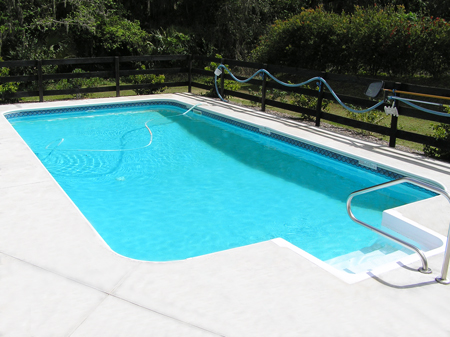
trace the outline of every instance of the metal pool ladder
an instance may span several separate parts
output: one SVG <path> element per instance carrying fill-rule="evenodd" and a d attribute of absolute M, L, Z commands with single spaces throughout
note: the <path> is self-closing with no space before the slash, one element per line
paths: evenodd
<path fill-rule="evenodd" d="M 413 250 L 418 253 L 422 260 L 422 266 L 418 270 L 423 273 L 429 274 L 432 270 L 428 267 L 428 263 L 425 254 L 417 247 L 403 240 L 359 220 L 354 216 L 351 210 L 351 202 L 353 197 L 403 183 L 410 183 L 425 188 L 443 196 L 450 202 L 450 195 L 444 190 L 438 187 L 416 179 L 408 177 L 404 177 L 395 180 L 370 187 L 356 191 L 350 194 L 347 200 L 347 211 L 351 219 L 355 222 L 381 235 Z M 449 226 L 449 232 L 447 236 L 447 240 L 444 259 L 441 271 L 441 276 L 434 279 L 441 284 L 450 284 L 450 281 L 447 277 L 450 258 L 449 244 L 450 228 Z"/>

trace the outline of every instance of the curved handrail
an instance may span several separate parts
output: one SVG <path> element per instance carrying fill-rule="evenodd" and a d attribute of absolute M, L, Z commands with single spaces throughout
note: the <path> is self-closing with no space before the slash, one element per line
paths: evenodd
<path fill-rule="evenodd" d="M 347 200 L 347 211 L 351 219 L 357 223 L 390 239 L 417 252 L 422 260 L 422 267 L 418 270 L 423 273 L 431 273 L 431 271 L 428 267 L 428 263 L 424 253 L 420 249 L 413 245 L 361 221 L 354 216 L 351 210 L 351 202 L 353 197 L 377 190 L 396 185 L 407 182 L 427 189 L 444 196 L 450 202 L 450 195 L 444 190 L 434 185 L 409 177 L 405 177 L 377 185 L 356 191 L 350 194 Z M 450 284 L 450 280 L 447 279 L 448 270 L 450 258 L 449 246 L 447 241 L 444 260 L 441 272 L 441 277 L 436 278 L 436 281 L 443 284 Z M 449 229 L 449 237 L 450 235 L 450 227 Z"/>

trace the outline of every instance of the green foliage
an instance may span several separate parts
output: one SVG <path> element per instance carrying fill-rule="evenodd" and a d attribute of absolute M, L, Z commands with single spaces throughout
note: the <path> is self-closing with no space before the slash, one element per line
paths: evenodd
<path fill-rule="evenodd" d="M 42 0 L 33 0 L 9 1 L 0 1 L 0 53 L 14 59 L 36 59 L 112 55 L 135 55 L 151 52 L 151 46 L 148 33 L 142 30 L 138 21 L 126 19 L 119 3 L 113 0 L 54 0 L 50 1 Z"/>
<path fill-rule="evenodd" d="M 300 11 L 302 6 L 310 5 L 311 1 L 307 0 L 214 0 L 207 1 L 200 0 L 185 0 L 176 8 L 181 10 L 178 15 L 179 20 L 183 23 L 183 27 L 187 28 L 197 36 L 199 41 L 203 41 L 206 45 L 213 46 L 212 50 L 217 51 L 227 57 L 238 59 L 246 59 L 248 54 L 261 35 L 265 33 L 267 26 L 277 19 L 285 19 Z M 185 9 L 185 13 L 181 12 Z"/>
<path fill-rule="evenodd" d="M 0 83 L 0 102 L 3 103 L 13 103 L 18 101 L 18 99 L 10 98 L 9 95 L 14 93 L 18 91 L 19 85 L 18 83 L 14 82 L 10 82 L 6 83 Z M 9 76 L 9 68 L 4 67 L 0 67 L 0 77 L 5 77 Z M 0 62 L 4 61 L 0 57 Z"/>
<path fill-rule="evenodd" d="M 364 122 L 375 125 L 381 125 L 384 120 L 385 120 L 387 116 L 384 112 L 373 110 L 368 112 L 362 113 L 357 113 L 349 111 L 346 112 L 347 116 L 352 119 Z M 360 110 L 363 108 L 356 106 L 351 105 L 349 106 L 356 110 Z M 361 134 L 366 134 L 370 135 L 371 133 L 364 130 L 361 130 Z"/>
<path fill-rule="evenodd" d="M 288 97 L 287 99 L 288 93 L 288 92 L 277 89 L 270 89 L 272 90 L 267 90 L 266 95 L 267 98 L 270 99 L 274 100 L 278 100 L 283 103 L 288 103 Z"/>
<path fill-rule="evenodd" d="M 446 143 L 448 145 L 445 147 L 435 147 L 427 145 L 424 145 L 423 150 L 425 155 L 435 158 L 450 161 L 450 124 L 440 123 L 432 127 L 434 133 L 432 135 L 436 140 L 441 141 Z M 446 106 L 446 112 L 450 114 L 450 109 Z"/>
<path fill-rule="evenodd" d="M 224 80 L 224 89 L 230 90 L 233 91 L 238 91 L 242 88 L 240 83 L 233 80 Z M 212 88 L 209 92 L 205 93 L 205 96 L 212 97 L 217 97 L 214 82 L 214 78 L 210 77 L 211 78 L 204 79 L 203 82 L 204 83 L 212 87 Z M 210 62 L 210 64 L 204 68 L 205 70 L 213 72 L 219 65 L 218 63 L 214 62 Z M 216 54 L 215 57 L 218 58 L 222 58 L 221 54 Z M 218 87 L 220 88 L 220 78 L 217 79 L 218 83 Z M 226 70 L 223 72 L 227 74 L 230 73 Z M 225 67 L 229 69 L 229 65 L 226 64 Z M 227 96 L 223 97 L 226 98 Z"/>
<path fill-rule="evenodd" d="M 253 51 L 253 58 L 259 61 L 276 64 L 288 65 L 305 68 L 325 70 L 328 66 L 327 63 L 345 52 L 345 42 L 340 39 L 343 37 L 336 28 L 339 20 L 339 15 L 325 12 L 321 6 L 313 10 L 306 10 L 288 20 L 282 21 L 278 20 L 270 28 L 267 34 L 261 37 L 258 46 Z M 336 46 L 339 39 L 343 46 L 339 49 L 340 53 L 336 53 Z"/>
<path fill-rule="evenodd" d="M 384 8 L 376 7 L 356 7 L 354 12 L 338 14 L 326 11 L 321 7 L 306 10 L 288 20 L 275 22 L 264 36 L 260 38 L 259 44 L 252 52 L 253 58 L 258 61 L 319 70 L 329 70 L 350 73 L 365 73 L 374 75 L 382 71 L 394 75 L 412 75 L 418 72 L 423 72 L 436 76 L 450 70 L 450 60 L 444 55 L 450 48 L 450 24 L 440 18 L 420 17 L 413 13 L 407 13 L 403 6 L 389 6 Z"/>
<path fill-rule="evenodd" d="M 312 110 L 316 110 L 318 101 L 318 98 L 308 95 L 296 93 L 289 94 L 289 92 L 277 89 L 267 89 L 266 92 L 266 98 L 272 100 L 276 100 L 280 102 L 290 104 Z M 251 88 L 248 88 L 250 94 L 258 97 L 262 97 L 262 87 L 260 86 L 259 91 L 255 91 Z M 330 101 L 323 99 L 321 107 L 322 111 L 329 111 L 329 107 Z M 315 117 L 305 113 L 300 113 L 300 118 L 304 120 L 308 120 L 310 121 L 315 119 Z M 306 84 L 303 88 L 315 90 L 319 90 L 318 86 L 314 88 Z"/>
<path fill-rule="evenodd" d="M 134 84 L 160 84 L 164 83 L 165 79 L 165 75 L 144 74 L 135 75 L 129 76 L 126 80 L 126 82 Z M 138 95 L 145 95 L 159 93 L 164 91 L 166 87 L 158 88 L 153 88 L 144 88 L 132 89 Z M 146 69 L 145 65 L 141 65 L 141 71 Z"/>
<path fill-rule="evenodd" d="M 291 104 L 302 107 L 314 110 L 316 110 L 318 102 L 318 98 L 308 95 L 294 93 L 292 96 Z M 328 100 L 323 99 L 322 102 L 321 106 L 321 110 L 327 112 L 329 111 L 329 107 L 330 101 Z M 305 120 L 313 120 L 316 118 L 310 115 L 304 114 L 302 112 L 301 117 Z M 310 86 L 305 86 L 305 88 L 312 89 Z M 317 86 L 314 90 L 319 90 Z"/>
<path fill-rule="evenodd" d="M 49 83 L 48 86 L 55 90 L 60 90 L 75 89 L 88 88 L 97 87 L 103 84 L 103 80 L 99 78 L 75 78 L 71 79 L 63 79 L 58 81 L 54 83 Z M 78 99 L 82 98 L 86 98 L 91 96 L 91 94 L 85 93 L 78 93 L 71 96 L 78 98 Z M 85 73 L 82 69 L 77 68 L 72 71 L 72 73 L 76 74 Z"/>
<path fill-rule="evenodd" d="M 174 30 L 173 28 L 165 30 L 161 28 L 161 29 L 154 31 L 152 35 L 153 48 L 153 52 L 157 54 L 174 55 L 185 55 L 190 53 L 191 45 L 191 38 L 190 36 Z"/>
<path fill-rule="evenodd" d="M 339 66 L 345 64 L 347 54 L 352 54 L 348 25 L 341 23 L 347 19 L 364 23 L 376 28 L 372 37 L 367 35 L 368 29 L 365 37 L 380 41 L 381 33 L 389 35 L 397 25 L 396 38 L 401 39 L 403 24 L 409 22 L 420 23 L 422 16 L 450 18 L 450 0 L 376 0 L 377 8 L 372 0 L 211 0 L 133 0 L 2 0 L 0 4 L 0 55 L 10 59 L 39 59 L 112 55 L 136 55 L 152 53 L 164 54 L 169 53 L 212 55 L 217 52 L 230 58 L 247 59 L 251 50 L 255 48 L 260 36 L 269 34 L 275 21 L 289 21 L 299 14 L 305 18 L 304 33 L 297 35 L 303 40 L 312 31 L 312 39 L 301 46 L 313 48 L 313 55 L 325 56 L 337 51 L 330 42 L 344 41 L 344 46 L 334 56 L 340 59 Z M 445 37 L 437 33 L 430 22 L 421 45 L 417 44 L 417 50 L 433 48 L 436 39 L 442 42 Z M 441 44 L 434 58 L 424 57 L 432 73 L 437 74 L 442 70 L 442 59 L 447 46 Z M 391 27 L 386 26 L 389 22 L 375 12 L 391 6 L 398 14 L 397 6 L 402 4 L 406 6 L 399 17 L 392 16 Z M 310 8 L 314 8 L 319 3 L 323 3 L 323 12 L 328 11 L 329 16 L 309 14 L 311 18 L 318 21 L 308 21 L 308 15 L 302 14 Z M 398 52 L 412 54 L 415 45 L 411 44 L 411 52 L 387 42 L 385 47 L 390 47 L 391 59 L 402 59 L 391 56 Z M 373 21 L 361 20 L 361 8 L 375 13 L 363 13 Z M 290 39 L 283 48 L 296 49 Z M 390 29 L 387 33 L 384 28 L 378 29 L 379 21 Z M 370 48 L 369 55 L 379 55 Z M 340 21 L 331 14 L 344 17 Z M 337 34 L 325 36 L 330 30 Z M 330 24 L 338 23 L 333 31 Z M 309 58 L 305 63 L 312 62 L 314 58 Z M 411 42 L 415 41 L 411 32 Z M 296 34 L 291 32 L 295 40 Z"/>
<path fill-rule="evenodd" d="M 443 141 L 447 143 L 447 147 L 442 147 L 442 148 L 430 146 L 425 144 L 423 150 L 425 155 L 436 158 L 449 161 L 450 159 L 450 125 L 442 123 L 437 125 L 433 126 L 433 130 L 434 132 L 433 137 L 438 140 Z"/>
<path fill-rule="evenodd" d="M 106 54 L 115 55 L 136 55 L 149 54 L 152 49 L 152 45 L 149 40 L 149 36 L 146 32 L 142 30 L 138 21 L 133 22 L 117 16 L 113 16 L 105 19 L 98 28 L 99 33 L 96 33 L 102 47 Z"/>
<path fill-rule="evenodd" d="M 210 63 L 210 64 L 204 68 L 205 70 L 210 71 L 215 71 L 215 70 L 220 64 L 221 63 L 211 62 Z M 222 59 L 222 55 L 218 54 L 217 53 L 214 57 L 218 59 Z M 227 64 L 224 65 L 224 66 L 229 69 L 229 65 Z M 227 73 L 228 75 L 228 71 L 224 70 L 226 74 Z"/>
<path fill-rule="evenodd" d="M 376 125 L 380 125 L 382 121 L 386 118 L 386 114 L 382 112 L 374 110 L 371 111 L 363 113 L 357 113 L 349 111 L 347 111 L 347 116 L 353 119 Z M 352 106 L 355 110 L 360 109 L 362 108 L 360 107 Z"/>
<path fill-rule="evenodd" d="M 324 7 L 327 11 L 334 12 L 339 14 L 343 12 L 349 13 L 353 13 L 355 11 L 355 7 L 373 7 L 371 6 L 385 7 L 390 5 L 394 6 L 403 5 L 405 6 L 408 12 L 424 12 L 431 8 L 428 4 L 433 1 L 415 0 L 377 0 L 376 2 L 372 0 L 322 0 Z M 442 2 L 442 0 L 434 0 L 437 1 Z"/>

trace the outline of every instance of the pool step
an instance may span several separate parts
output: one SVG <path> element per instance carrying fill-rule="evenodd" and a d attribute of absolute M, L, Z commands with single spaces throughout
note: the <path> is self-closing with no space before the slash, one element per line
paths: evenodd
<path fill-rule="evenodd" d="M 356 274 L 369 271 L 384 264 L 397 261 L 411 254 L 408 250 L 399 250 L 399 249 L 389 245 L 384 245 L 376 244 L 369 247 L 325 261 L 327 263 L 335 268 L 349 273 Z"/>

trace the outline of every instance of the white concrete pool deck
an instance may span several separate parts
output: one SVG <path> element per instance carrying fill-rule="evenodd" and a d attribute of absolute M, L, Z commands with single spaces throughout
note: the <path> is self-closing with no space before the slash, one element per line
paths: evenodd
<path fill-rule="evenodd" d="M 434 279 L 440 275 L 443 254 L 431 257 L 429 263 L 434 273 L 428 275 L 417 272 L 420 261 L 349 285 L 291 250 L 269 241 L 182 261 L 159 263 L 131 260 L 112 252 L 4 117 L 0 115 L 0 336 L 301 336 L 450 336 L 450 322 L 448 310 L 450 303 L 450 287 L 436 283 Z M 306 126 L 212 100 L 187 94 L 105 99 L 0 106 L 0 114 L 13 109 L 36 108 L 157 98 L 178 99 L 194 104 L 200 101 L 210 104 L 210 109 L 291 134 L 336 150 L 378 162 L 412 175 L 416 175 L 437 181 L 450 190 L 450 165 L 382 146 L 330 133 L 315 127 Z M 450 207 L 443 198 L 433 198 L 410 207 L 400 208 L 402 214 L 445 236 L 450 222 Z"/>

